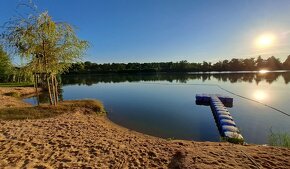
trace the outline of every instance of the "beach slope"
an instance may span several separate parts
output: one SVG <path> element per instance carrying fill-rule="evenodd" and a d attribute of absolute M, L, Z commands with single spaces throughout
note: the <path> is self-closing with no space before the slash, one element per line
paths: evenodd
<path fill-rule="evenodd" d="M 87 107 L 79 107 L 53 117 L 42 119 L 12 120 L 0 120 L 0 168 L 212 168 L 286 168 L 290 168 L 290 149 L 267 146 L 253 145 L 244 146 L 227 143 L 209 142 L 198 142 L 178 140 L 167 140 L 150 136 L 127 129 L 117 125 L 112 122 L 104 115 L 99 115 L 93 110 Z M 18 91 L 13 89 L 7 89 L 0 88 L 2 100 L 4 91 L 9 90 Z M 28 106 L 24 103 L 14 106 Z M 3 102 L 10 99 L 5 99 L 0 101 Z"/>

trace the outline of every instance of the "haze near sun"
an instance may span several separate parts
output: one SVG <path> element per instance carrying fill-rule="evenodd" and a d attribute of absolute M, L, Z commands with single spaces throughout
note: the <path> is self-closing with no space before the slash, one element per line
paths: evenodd
<path fill-rule="evenodd" d="M 268 34 L 263 34 L 258 37 L 257 36 L 256 42 L 256 46 L 259 48 L 268 48 L 274 45 L 274 43 L 276 39 L 275 35 L 270 33 L 266 33 Z"/>

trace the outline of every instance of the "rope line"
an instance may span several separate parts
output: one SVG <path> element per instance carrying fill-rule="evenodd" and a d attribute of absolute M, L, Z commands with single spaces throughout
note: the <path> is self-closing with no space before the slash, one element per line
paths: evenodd
<path fill-rule="evenodd" d="M 290 117 L 290 114 L 287 113 L 279 109 L 272 106 L 256 100 L 249 98 L 246 97 L 235 93 L 221 87 L 222 86 L 217 85 L 219 88 L 229 93 L 239 97 L 250 101 L 255 102 L 262 105 L 272 109 L 285 115 Z"/>
<path fill-rule="evenodd" d="M 287 113 L 282 110 L 279 109 L 275 107 L 264 103 L 247 97 L 237 94 L 224 88 L 217 84 L 176 84 L 160 83 L 153 83 L 143 82 L 140 84 L 148 84 L 152 85 L 156 84 L 161 85 L 176 85 L 174 86 L 183 85 L 188 85 L 205 86 L 213 86 L 217 87 L 226 92 L 236 96 L 244 99 L 250 101 L 257 103 L 274 110 L 287 116 L 290 117 L 290 114 Z"/>

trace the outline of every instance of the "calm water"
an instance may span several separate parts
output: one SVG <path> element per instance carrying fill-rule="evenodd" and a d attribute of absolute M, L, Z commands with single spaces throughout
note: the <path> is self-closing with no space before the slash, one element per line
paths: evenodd
<path fill-rule="evenodd" d="M 160 137 L 201 141 L 219 141 L 220 137 L 210 107 L 197 105 L 195 103 L 195 95 L 202 93 L 220 94 L 227 95 L 234 98 L 234 106 L 229 109 L 247 143 L 267 143 L 270 128 L 274 131 L 290 133 L 290 117 L 255 102 L 244 99 L 229 93 L 212 84 L 216 84 L 234 93 L 268 104 L 285 112 L 290 114 L 290 72 L 278 72 L 262 74 L 256 73 L 214 74 L 210 75 L 192 74 L 171 74 L 137 75 L 85 75 L 67 76 L 62 79 L 63 87 L 63 91 L 62 96 L 64 100 L 73 99 L 95 98 L 103 102 L 108 113 L 108 117 L 114 122 L 127 128 L 151 135 Z M 29 102 L 34 102 L 34 98 L 26 99 Z"/>

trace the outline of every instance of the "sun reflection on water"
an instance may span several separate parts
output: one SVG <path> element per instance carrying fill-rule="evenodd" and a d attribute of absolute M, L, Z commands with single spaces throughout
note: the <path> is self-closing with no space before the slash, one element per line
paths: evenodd
<path fill-rule="evenodd" d="M 263 69 L 259 70 L 260 75 L 261 74 L 264 74 L 269 72 L 269 70 Z"/>
<path fill-rule="evenodd" d="M 261 101 L 266 100 L 268 98 L 268 94 L 264 91 L 260 90 L 258 90 L 254 92 L 253 95 L 253 96 L 256 100 Z"/>

